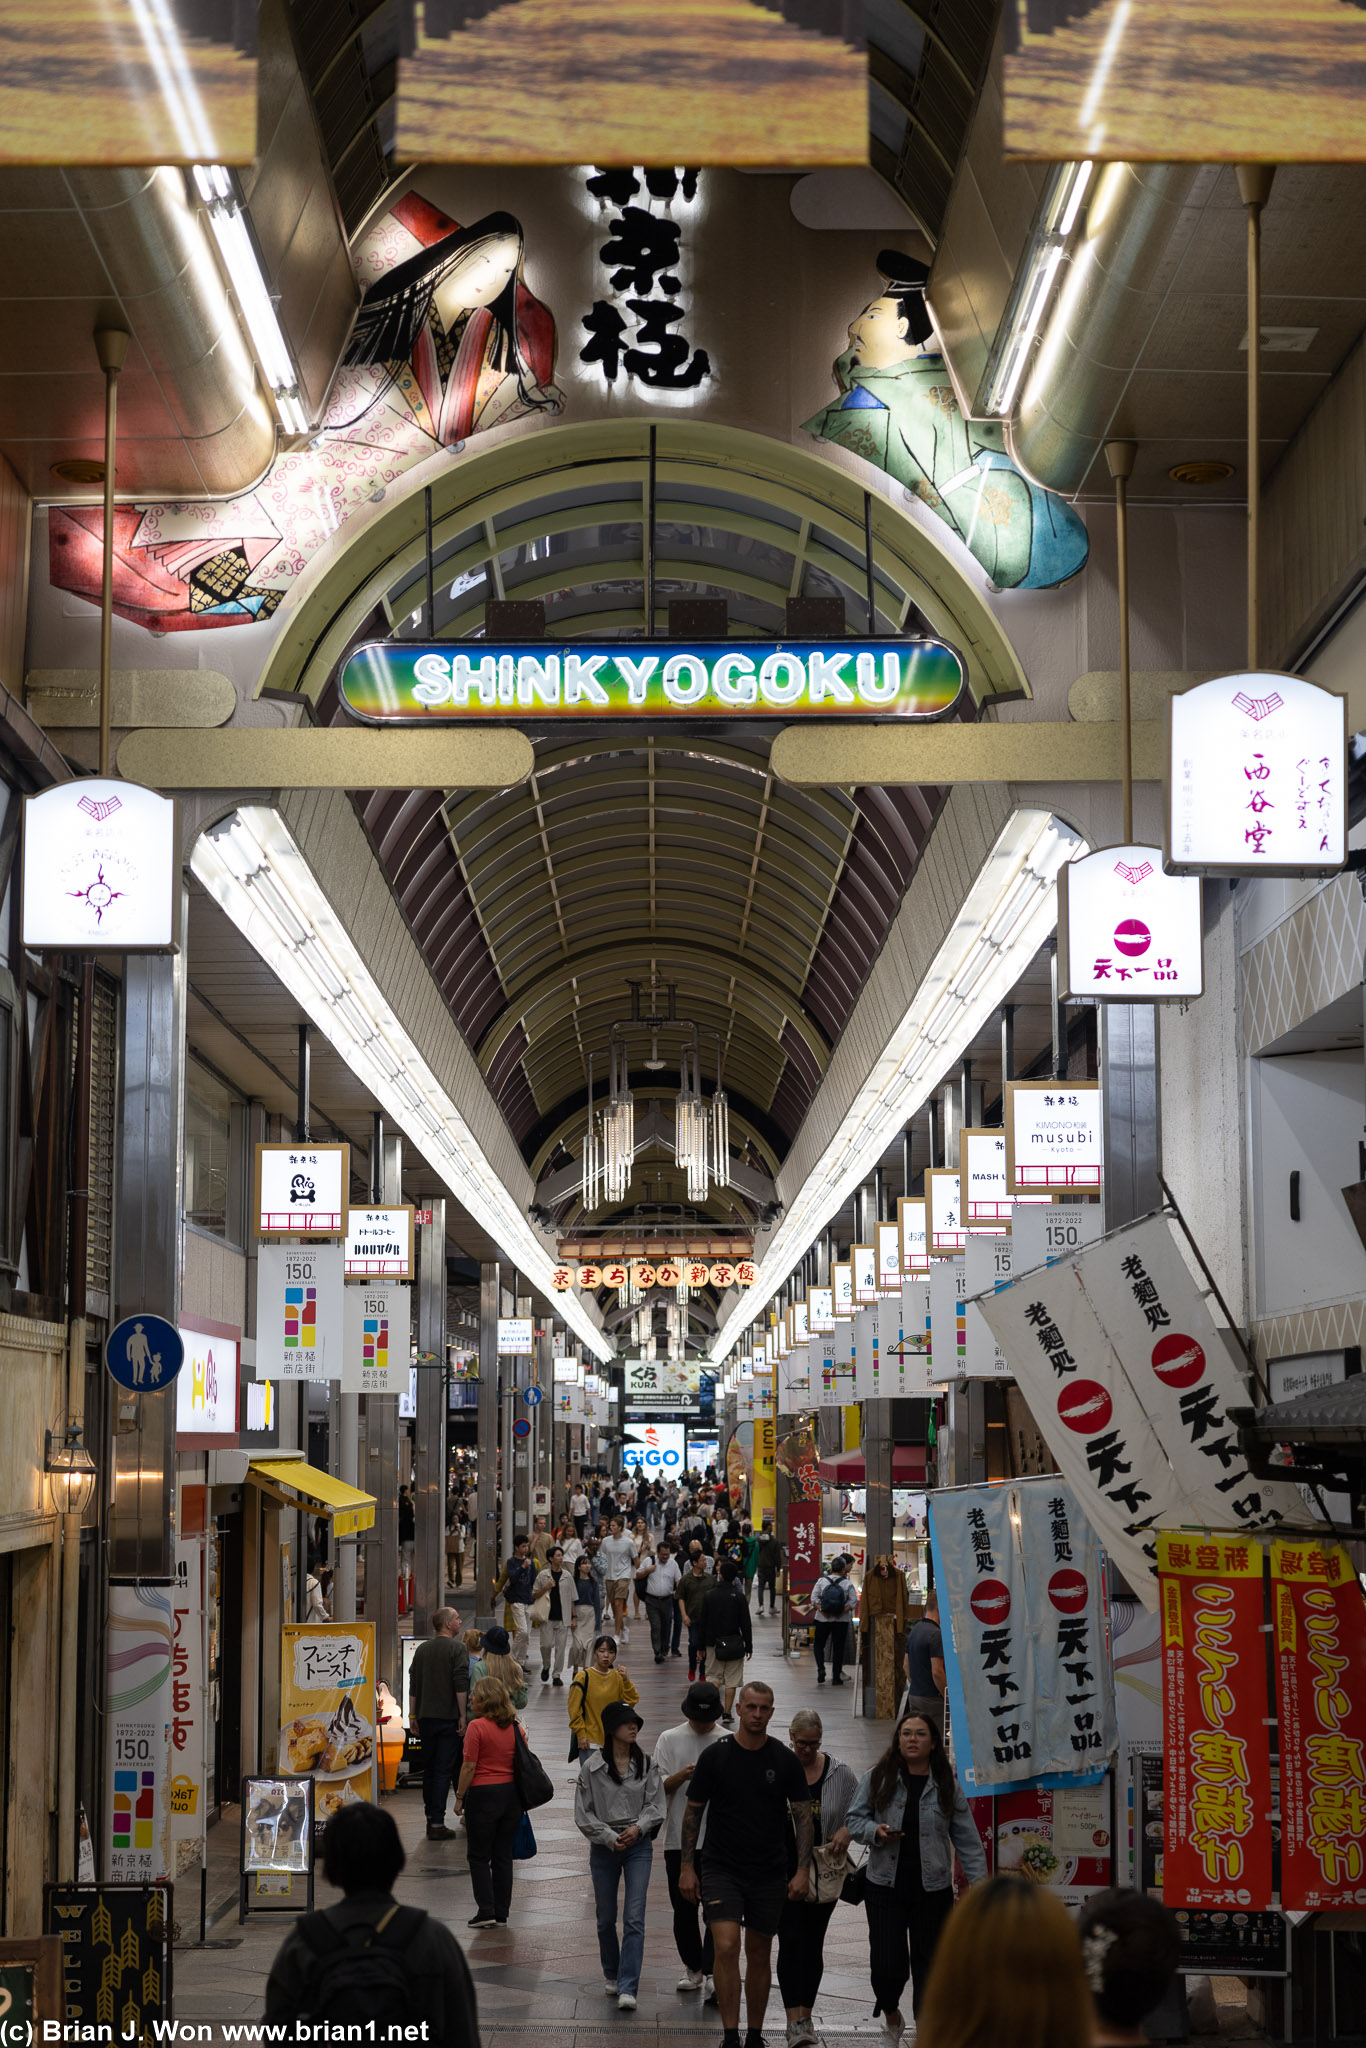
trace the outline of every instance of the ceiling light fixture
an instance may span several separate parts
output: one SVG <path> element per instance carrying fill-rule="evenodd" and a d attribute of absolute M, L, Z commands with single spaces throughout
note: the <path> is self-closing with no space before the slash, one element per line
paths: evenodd
<path fill-rule="evenodd" d="M 1048 174 L 1029 243 L 1015 279 L 973 408 L 975 417 L 1009 418 L 1060 269 L 1079 219 L 1094 167 L 1091 161 L 1055 165 Z"/>
<path fill-rule="evenodd" d="M 588 1315 L 577 1294 L 551 1294 L 555 1252 L 537 1235 L 477 1141 L 468 1123 L 432 1072 L 380 989 L 280 815 L 269 807 L 243 806 L 199 837 L 191 858 L 191 870 L 394 1122 L 414 1144 L 462 1205 L 533 1287 L 555 1303 L 555 1314 L 604 1362 L 615 1354 L 615 1345 Z"/>
<path fill-rule="evenodd" d="M 248 218 L 233 174 L 220 164 L 195 164 L 192 174 L 262 371 L 269 386 L 280 423 L 289 435 L 309 435 L 314 430 L 301 396 L 297 369 L 277 315 L 275 304 L 261 266 Z"/>
<path fill-rule="evenodd" d="M 783 1218 L 759 1261 L 755 1284 L 740 1295 L 717 1333 L 710 1357 L 723 1362 L 743 1333 L 778 1292 L 818 1234 L 870 1174 L 890 1144 L 966 1050 L 1053 930 L 1056 920 L 1056 875 L 1063 864 L 1086 846 L 1077 833 L 1048 811 L 1019 809 L 1008 820 L 904 1014 L 818 1161 L 787 1205 Z"/>

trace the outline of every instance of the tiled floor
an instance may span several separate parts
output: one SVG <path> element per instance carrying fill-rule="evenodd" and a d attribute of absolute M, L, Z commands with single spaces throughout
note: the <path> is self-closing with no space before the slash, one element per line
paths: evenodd
<path fill-rule="evenodd" d="M 534 1657 L 531 1698 L 523 1718 L 534 1747 L 563 1791 L 534 1817 L 539 1855 L 517 1869 L 511 1924 L 504 1930 L 472 1933 L 465 1925 L 473 1909 L 463 1840 L 427 1843 L 420 1790 L 401 1791 L 389 1802 L 410 1857 L 398 1887 L 399 1899 L 424 1906 L 453 1928 L 465 1948 L 478 1989 L 483 2039 L 492 2048 L 554 2040 L 565 2048 L 611 2040 L 716 2048 L 721 2032 L 716 2010 L 674 1990 L 681 1970 L 674 1947 L 662 1855 L 657 1850 L 649 1897 L 645 1964 L 637 2013 L 622 2015 L 604 1994 L 597 1950 L 586 1844 L 572 1823 L 575 1768 L 569 1765 L 566 1689 L 541 1687 Z M 179 1947 L 175 1959 L 175 2018 L 217 2025 L 261 2016 L 266 1977 L 282 1931 L 258 1920 L 237 1926 L 235 1875 L 238 1826 L 235 1808 L 211 1834 L 210 1899 L 225 1902 L 208 1932 L 208 1947 Z M 751 1674 L 772 1684 L 778 1699 L 773 1731 L 782 1736 L 796 1707 L 815 1704 L 825 1716 L 826 1747 L 861 1772 L 888 1741 L 889 1725 L 853 1718 L 854 1688 L 818 1688 L 809 1651 L 783 1661 L 778 1623 L 757 1619 Z M 866 1923 L 862 1912 L 840 1906 L 831 1923 L 817 2017 L 826 2035 L 881 2034 L 868 1988 Z M 687 1681 L 684 1661 L 653 1665 L 646 1624 L 633 1627 L 620 1661 L 638 1687 L 645 1720 L 642 1743 L 648 1752 L 662 1729 L 677 1722 Z M 784 2021 L 775 1981 L 766 2024 L 773 2048 L 782 2042 Z M 334 1897 L 320 1878 L 317 1904 Z"/>

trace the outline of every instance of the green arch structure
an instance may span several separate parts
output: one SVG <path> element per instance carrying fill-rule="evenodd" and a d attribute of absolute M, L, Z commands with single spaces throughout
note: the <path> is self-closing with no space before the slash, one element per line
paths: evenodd
<path fill-rule="evenodd" d="M 656 561 L 656 575 L 731 587 L 779 605 L 799 591 L 804 566 L 819 567 L 863 600 L 864 486 L 821 454 L 742 429 L 670 416 L 537 427 L 408 478 L 381 512 L 315 562 L 279 614 L 280 628 L 256 692 L 298 693 L 316 701 L 366 618 L 381 607 L 392 620 L 416 609 L 425 593 L 424 487 L 431 486 L 434 550 L 477 527 L 481 538 L 441 560 L 442 581 L 477 568 L 522 542 L 556 532 L 640 520 L 649 470 L 650 431 L 655 428 L 657 516 L 762 541 L 797 558 L 791 590 L 764 581 L 752 556 L 729 569 L 718 563 Z M 879 629 L 899 631 L 912 605 L 965 657 L 974 701 L 1029 694 L 1027 680 L 991 608 L 939 539 L 875 488 L 870 490 Z M 543 579 L 519 581 L 511 594 L 530 599 L 571 586 L 643 578 L 643 564 L 595 559 L 555 556 Z M 574 635 L 645 626 L 642 605 L 585 613 L 570 623 Z M 446 624 L 442 637 L 457 638 L 478 631 L 483 609 L 478 604 Z M 536 508 L 550 495 L 561 500 L 577 487 L 594 490 L 594 500 L 548 513 Z M 670 498 L 681 487 L 713 493 L 716 501 Z"/>

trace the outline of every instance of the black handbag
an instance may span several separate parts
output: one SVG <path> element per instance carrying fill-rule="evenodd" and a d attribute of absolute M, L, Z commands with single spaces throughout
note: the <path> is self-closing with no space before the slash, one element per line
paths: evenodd
<path fill-rule="evenodd" d="M 554 1785 L 537 1756 L 531 1750 L 524 1732 L 518 1725 L 514 1746 L 513 1769 L 513 1782 L 518 1802 L 525 1813 L 551 1801 L 554 1796 Z"/>
<path fill-rule="evenodd" d="M 744 1638 L 739 1632 L 718 1637 L 709 1647 L 709 1653 L 722 1663 L 729 1663 L 744 1660 L 749 1653 Z"/>
<path fill-rule="evenodd" d="M 845 1879 L 839 1896 L 841 1901 L 857 1907 L 865 1904 L 867 1883 L 867 1858 L 863 1862 L 851 1869 Z"/>

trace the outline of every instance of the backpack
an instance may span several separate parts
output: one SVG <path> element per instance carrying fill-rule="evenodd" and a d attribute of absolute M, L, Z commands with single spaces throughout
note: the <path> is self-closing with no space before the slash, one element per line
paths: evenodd
<path fill-rule="evenodd" d="M 423 1909 L 393 1905 L 376 1924 L 354 1926 L 343 1933 L 324 1910 L 306 1916 L 298 1923 L 298 1934 L 314 1959 L 305 1987 L 300 2017 L 343 2024 L 374 2023 L 377 2028 L 398 2023 L 417 2024 L 431 2017 L 417 2001 L 413 1976 L 407 1961 L 407 1951 L 429 1916 Z"/>
<path fill-rule="evenodd" d="M 837 1619 L 844 1617 L 845 1603 L 843 1590 L 845 1582 L 840 1580 L 827 1579 L 821 1589 L 819 1597 L 819 1606 L 821 1614 L 826 1618 Z"/>

